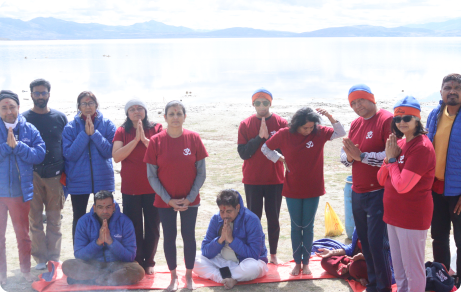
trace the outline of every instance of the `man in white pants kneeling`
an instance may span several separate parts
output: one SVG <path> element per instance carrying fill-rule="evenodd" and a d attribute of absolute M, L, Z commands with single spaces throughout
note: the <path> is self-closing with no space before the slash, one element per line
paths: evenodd
<path fill-rule="evenodd" d="M 265 238 L 259 218 L 248 209 L 244 207 L 243 201 L 239 193 L 234 190 L 227 189 L 222 191 L 218 194 L 216 201 L 220 211 L 212 217 L 205 237 L 202 242 L 201 253 L 197 254 L 193 271 L 196 274 L 200 277 L 213 280 L 213 281 L 224 284 L 226 289 L 230 289 L 234 287 L 237 282 L 248 281 L 265 276 L 268 271 L 267 262 L 267 250 L 265 244 Z"/>

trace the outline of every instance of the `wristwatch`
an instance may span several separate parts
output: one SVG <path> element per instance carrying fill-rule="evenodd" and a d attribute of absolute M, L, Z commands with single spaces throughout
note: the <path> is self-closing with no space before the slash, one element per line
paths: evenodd
<path fill-rule="evenodd" d="M 398 160 L 395 158 L 390 158 L 389 160 L 388 158 L 388 163 L 394 163 Z"/>

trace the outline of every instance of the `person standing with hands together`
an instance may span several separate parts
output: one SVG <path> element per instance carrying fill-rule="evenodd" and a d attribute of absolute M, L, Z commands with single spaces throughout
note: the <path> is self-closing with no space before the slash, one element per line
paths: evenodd
<path fill-rule="evenodd" d="M 136 261 L 145 268 L 146 274 L 153 274 L 155 263 L 154 259 L 157 249 L 160 233 L 160 221 L 157 207 L 154 206 L 155 197 L 155 193 L 148 181 L 146 164 L 143 161 L 149 142 L 149 138 L 162 131 L 162 125 L 158 123 L 153 123 L 149 121 L 147 113 L 147 107 L 143 101 L 136 99 L 132 99 L 125 104 L 126 121 L 118 128 L 115 134 L 113 143 L 113 158 L 116 163 L 121 162 L 121 188 L 123 203 L 123 213 L 131 219 L 135 228 L 137 248 L 136 255 Z"/>
<path fill-rule="evenodd" d="M 0 286 L 6 284 L 7 276 L 6 239 L 5 237 L 9 213 L 16 237 L 20 270 L 26 281 L 31 282 L 35 279 L 30 273 L 31 261 L 31 241 L 29 235 L 29 222 L 28 217 L 31 201 L 34 195 L 33 190 L 33 165 L 41 163 L 45 157 L 46 146 L 40 135 L 39 131 L 19 113 L 20 104 L 18 95 L 8 90 L 0 90 L 0 97 L 0 210 Z"/>
<path fill-rule="evenodd" d="M 184 257 L 186 268 L 186 285 L 188 289 L 196 289 L 192 277 L 196 252 L 195 228 L 200 197 L 199 191 L 206 178 L 205 158 L 208 154 L 198 134 L 183 128 L 183 124 L 186 118 L 186 109 L 180 101 L 173 100 L 166 105 L 164 118 L 168 125 L 167 130 L 151 137 L 144 159 L 147 164 L 147 171 L 148 179 L 156 194 L 154 204 L 158 209 L 163 231 L 165 256 L 171 275 L 171 281 L 166 290 L 173 291 L 178 289 L 178 278 L 176 273 L 177 263 L 176 251 L 177 221 L 178 211 L 181 218 L 181 232 L 184 244 Z"/>
<path fill-rule="evenodd" d="M 270 107 L 272 106 L 273 96 L 268 90 L 262 88 L 255 91 L 252 96 L 252 103 L 255 109 L 256 113 L 241 122 L 238 131 L 238 152 L 241 158 L 244 160 L 242 168 L 247 208 L 257 215 L 261 221 L 263 206 L 266 214 L 268 235 L 270 251 L 270 262 L 275 264 L 279 263 L 276 255 L 277 251 L 280 229 L 279 218 L 282 199 L 282 193 L 284 178 L 283 162 L 272 163 L 264 157 L 261 151 L 262 145 L 279 130 L 287 127 L 288 123 L 285 119 L 270 111 Z"/>
<path fill-rule="evenodd" d="M 362 249 L 367 265 L 368 280 L 367 291 L 390 292 L 392 280 L 389 257 L 389 244 L 386 224 L 383 220 L 384 209 L 383 204 L 383 198 L 384 188 L 378 183 L 377 173 L 385 157 L 385 144 L 391 132 L 390 126 L 393 116 L 390 112 L 377 107 L 374 95 L 369 87 L 363 84 L 359 84 L 351 87 L 349 91 L 348 98 L 351 107 L 359 117 L 352 122 L 348 137 L 343 139 L 343 146 L 341 150 L 341 162 L 347 167 L 352 166 L 353 183 L 352 188 L 352 206 L 354 219 L 358 236 L 362 244 Z"/>
<path fill-rule="evenodd" d="M 96 193 L 101 190 L 105 190 L 113 192 L 115 188 L 114 179 L 114 174 L 112 162 L 112 143 L 116 129 L 114 124 L 109 120 L 103 117 L 102 113 L 98 109 L 98 102 L 95 95 L 89 91 L 84 91 L 77 97 L 77 102 L 78 112 L 73 121 L 70 121 L 65 127 L 63 131 L 63 152 L 65 159 L 66 186 L 71 196 L 73 212 L 73 223 L 72 234 L 74 239 L 76 225 L 79 219 L 86 213 L 89 197 L 91 193 Z"/>
<path fill-rule="evenodd" d="M 425 264 L 425 252 L 427 232 L 431 224 L 433 207 L 432 194 L 431 190 L 434 179 L 436 160 L 434 148 L 426 133 L 425 129 L 421 122 L 421 110 L 419 102 L 413 96 L 408 96 L 396 103 L 394 110 L 394 117 L 391 125 L 392 133 L 387 140 L 385 150 L 386 158 L 378 173 L 378 181 L 384 188 L 384 214 L 383 219 L 387 226 L 391 252 L 393 257 L 393 264 L 396 282 L 399 292 L 414 291 L 425 291 L 426 277 Z"/>

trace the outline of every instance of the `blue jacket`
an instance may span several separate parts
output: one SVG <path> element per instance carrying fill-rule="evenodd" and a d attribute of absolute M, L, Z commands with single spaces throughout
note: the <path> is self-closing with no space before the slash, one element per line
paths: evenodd
<path fill-rule="evenodd" d="M 344 249 L 346 253 L 347 256 L 352 257 L 356 247 L 357 245 L 358 237 L 355 227 L 354 230 L 352 238 L 352 243 L 348 245 L 345 244 L 330 238 L 325 238 L 314 241 L 312 246 L 311 253 L 312 256 L 315 255 L 315 252 L 319 252 L 319 248 L 322 248 L 331 250 L 340 249 Z"/>
<path fill-rule="evenodd" d="M 240 262 L 247 258 L 252 258 L 256 260 L 260 259 L 267 263 L 267 250 L 265 244 L 265 236 L 259 218 L 253 213 L 245 207 L 242 198 L 239 193 L 240 211 L 234 221 L 233 230 L 233 241 L 229 245 L 236 254 L 238 259 Z M 221 252 L 221 250 L 225 245 L 225 243 L 221 244 L 218 241 L 220 236 L 219 233 L 223 226 L 224 222 L 219 213 L 219 212 L 212 217 L 204 239 L 201 248 L 202 255 L 210 259 L 213 258 Z"/>
<path fill-rule="evenodd" d="M 85 123 L 78 112 L 73 121 L 69 122 L 65 127 L 62 134 L 63 138 L 63 153 L 65 160 L 66 186 L 69 193 L 74 195 L 95 193 L 101 190 L 115 191 L 114 178 L 114 174 L 112 162 L 112 143 L 116 129 L 115 125 L 109 120 L 104 118 L 101 113 L 97 110 L 97 116 L 94 122 L 95 133 L 89 137 L 85 132 Z"/>
<path fill-rule="evenodd" d="M 445 177 L 444 196 L 457 196 L 461 195 L 461 118 L 459 113 L 455 118 L 450 135 L 447 153 L 445 173 Z M 433 142 L 437 129 L 438 122 L 437 117 L 440 110 L 442 101 L 440 103 L 429 115 L 427 120 L 428 138 Z"/>
<path fill-rule="evenodd" d="M 132 221 L 125 215 L 121 213 L 117 202 L 115 202 L 115 211 L 109 220 L 108 225 L 113 242 L 110 246 L 106 244 L 99 246 L 96 242 L 99 236 L 101 225 L 93 208 L 86 214 L 79 219 L 77 225 L 74 240 L 74 254 L 75 258 L 85 260 L 96 260 L 102 262 L 111 262 L 116 261 L 133 262 L 136 255 L 136 240 L 134 228 Z"/>
<path fill-rule="evenodd" d="M 10 177 L 13 167 L 19 169 L 21 189 L 23 196 L 23 201 L 26 202 L 33 199 L 33 165 L 41 163 L 44 160 L 46 147 L 44 142 L 41 137 L 39 131 L 31 124 L 27 122 L 23 116 L 19 114 L 18 117 L 19 121 L 16 127 L 19 131 L 19 138 L 16 147 L 13 149 L 6 143 L 8 135 L 8 131 L 2 119 L 0 119 L 0 197 L 10 197 L 11 184 L 12 180 Z"/>

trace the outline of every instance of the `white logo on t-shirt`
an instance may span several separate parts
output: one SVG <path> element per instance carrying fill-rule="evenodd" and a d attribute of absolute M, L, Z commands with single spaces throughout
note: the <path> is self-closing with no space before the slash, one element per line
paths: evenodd
<path fill-rule="evenodd" d="M 310 148 L 314 146 L 314 145 L 313 141 L 310 141 L 306 143 L 306 148 Z"/>
<path fill-rule="evenodd" d="M 400 156 L 400 158 L 398 162 L 399 164 L 403 164 L 404 162 L 404 155 Z"/>
<path fill-rule="evenodd" d="M 371 139 L 373 135 L 373 131 L 369 131 L 367 134 L 366 139 Z"/>
<path fill-rule="evenodd" d="M 188 148 L 184 149 L 184 150 L 183 154 L 186 155 L 191 155 L 191 150 Z"/>
<path fill-rule="evenodd" d="M 275 135 L 277 131 L 274 131 L 270 132 L 270 134 L 271 136 Z"/>

